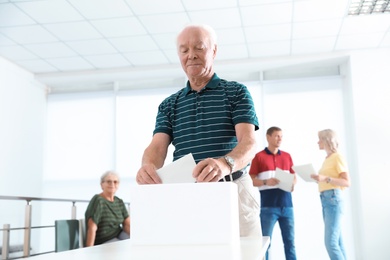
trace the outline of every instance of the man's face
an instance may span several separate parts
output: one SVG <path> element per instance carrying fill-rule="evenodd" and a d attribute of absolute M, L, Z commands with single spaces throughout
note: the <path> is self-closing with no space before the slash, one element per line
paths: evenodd
<path fill-rule="evenodd" d="M 269 135 L 267 135 L 267 139 L 269 146 L 277 148 L 279 148 L 281 144 L 283 136 L 282 131 L 274 131 L 271 136 Z"/>
<path fill-rule="evenodd" d="M 196 77 L 208 76 L 212 68 L 216 52 L 216 46 L 210 46 L 210 41 L 207 32 L 201 29 L 197 28 L 187 28 L 179 35 L 177 43 L 178 45 L 178 53 L 182 68 L 185 72 L 189 78 Z"/>

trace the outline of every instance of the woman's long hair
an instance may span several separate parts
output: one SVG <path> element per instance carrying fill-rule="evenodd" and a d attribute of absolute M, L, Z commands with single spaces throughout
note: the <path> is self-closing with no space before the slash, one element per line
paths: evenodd
<path fill-rule="evenodd" d="M 332 152 L 337 152 L 339 143 L 338 144 L 338 140 L 337 135 L 335 131 L 331 129 L 325 129 L 318 132 L 319 139 L 324 142 L 325 148 L 329 149 Z"/>

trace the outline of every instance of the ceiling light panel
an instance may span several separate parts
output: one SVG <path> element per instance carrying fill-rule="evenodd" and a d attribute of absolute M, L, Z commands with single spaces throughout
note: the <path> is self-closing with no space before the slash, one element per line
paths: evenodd
<path fill-rule="evenodd" d="M 240 6 L 247 6 L 263 4 L 271 4 L 280 3 L 293 2 L 293 0 L 240 0 L 238 1 Z"/>
<path fill-rule="evenodd" d="M 88 39 L 93 39 L 100 38 L 103 36 L 88 22 L 81 21 L 83 22 L 77 22 L 49 24 L 43 25 L 44 27 L 59 39 L 63 41 L 83 40 Z"/>
<path fill-rule="evenodd" d="M 159 51 L 149 51 L 147 52 L 141 52 L 125 53 L 124 56 L 131 61 L 131 63 L 137 66 L 141 66 L 157 64 L 168 64 L 169 62 L 165 56 Z"/>
<path fill-rule="evenodd" d="M 22 47 L 18 46 L 14 45 L 16 46 L 6 46 L 0 47 L 0 56 L 2 56 L 8 58 L 8 59 L 17 61 L 20 60 L 37 59 L 38 57 L 26 49 Z"/>
<path fill-rule="evenodd" d="M 139 1 L 141 0 L 126 0 L 126 1 L 129 5 L 135 14 L 139 16 L 143 15 L 158 14 L 165 13 L 169 13 L 184 12 L 185 10 L 182 4 L 182 0 L 145 0 Z M 77 1 L 79 0 L 74 0 Z"/>
<path fill-rule="evenodd" d="M 291 26 L 288 24 L 281 24 L 279 25 L 269 25 L 253 27 L 248 27 L 244 29 L 247 41 L 249 43 L 266 42 L 284 40 L 289 40 L 291 37 Z"/>
<path fill-rule="evenodd" d="M 30 26 L 14 27 L 7 27 L 1 28 L 0 26 L 0 32 L 4 35 L 17 43 L 22 44 L 40 43 L 55 42 L 59 40 L 55 37 L 49 32 L 40 26 L 36 25 L 28 25 Z"/>
<path fill-rule="evenodd" d="M 44 73 L 51 72 L 57 72 L 58 70 L 58 69 L 50 65 L 50 64 L 43 60 L 25 60 L 21 61 L 18 61 L 17 64 L 19 64 L 21 66 L 34 73 L 41 73 L 46 72 Z"/>
<path fill-rule="evenodd" d="M 122 0 L 68 0 L 73 6 L 76 9 L 87 19 L 95 19 L 114 18 L 119 17 L 132 16 L 133 14 L 131 10 L 127 4 Z"/>
<path fill-rule="evenodd" d="M 91 20 L 92 25 L 105 37 L 118 37 L 135 35 L 146 34 L 144 27 L 140 23 L 135 17 L 129 17 L 125 18 L 108 19 L 100 20 Z"/>
<path fill-rule="evenodd" d="M 67 45 L 79 54 L 82 55 L 95 55 L 108 54 L 112 54 L 117 53 L 117 51 L 108 40 L 104 39 L 98 39 L 94 40 L 90 40 L 78 41 L 67 42 Z"/>
<path fill-rule="evenodd" d="M 69 71 L 86 70 L 97 69 L 94 67 L 84 59 L 79 57 L 71 57 L 69 58 L 63 58 L 47 59 L 48 62 L 62 71 Z"/>
<path fill-rule="evenodd" d="M 214 9 L 221 9 L 226 8 L 237 7 L 237 0 L 196 0 L 198 1 L 190 0 L 182 0 L 184 6 L 187 11 L 203 10 Z"/>
<path fill-rule="evenodd" d="M 85 60 L 86 59 L 96 67 L 100 69 L 107 68 L 127 67 L 131 66 L 130 62 L 123 57 L 124 56 L 117 54 L 113 54 L 115 55 L 101 55 L 89 56 L 85 56 Z"/>
<path fill-rule="evenodd" d="M 228 9 L 211 10 L 201 11 L 189 12 L 188 14 L 192 22 L 196 23 L 200 23 L 207 24 L 216 29 L 226 28 L 233 27 L 241 26 L 241 17 L 239 12 L 237 8 L 226 8 Z M 216 19 L 216 17 L 220 17 L 223 19 Z"/>
<path fill-rule="evenodd" d="M 115 48 L 121 52 L 136 52 L 141 51 L 156 50 L 159 48 L 158 47 L 150 36 L 146 35 L 142 35 L 144 36 L 138 36 L 119 38 L 114 38 L 109 41 L 114 45 Z"/>
<path fill-rule="evenodd" d="M 72 56 L 76 56 L 78 55 L 63 43 L 61 42 L 55 42 L 57 43 L 36 44 L 29 45 L 25 45 L 25 47 L 31 51 L 33 53 L 42 58 L 55 58 Z"/>
<path fill-rule="evenodd" d="M 16 26 L 25 25 L 36 24 L 36 22 L 23 12 L 12 4 L 2 4 L 1 8 L 0 9 L 0 25 L 5 27 L 6 26 Z"/>
<path fill-rule="evenodd" d="M 245 26 L 262 25 L 271 24 L 286 23 L 290 23 L 292 18 L 292 3 L 282 3 L 284 4 L 263 5 L 259 5 L 247 7 L 241 7 L 241 13 L 244 27 Z"/>
<path fill-rule="evenodd" d="M 299 39 L 317 37 L 321 37 L 337 35 L 340 30 L 341 26 L 343 23 L 343 19 L 334 19 L 332 20 L 324 20 L 308 22 L 298 22 L 293 24 L 292 35 L 292 39 Z"/>
<path fill-rule="evenodd" d="M 153 38 L 158 46 L 163 49 L 172 49 L 176 50 L 176 41 L 177 33 L 170 33 L 166 34 L 157 34 L 153 35 Z"/>
<path fill-rule="evenodd" d="M 171 14 L 158 14 L 154 15 L 140 16 L 139 19 L 149 33 L 153 33 L 157 34 L 162 33 L 178 33 L 186 23 L 187 25 L 190 21 L 188 15 L 185 13 L 173 13 Z"/>
<path fill-rule="evenodd" d="M 293 13 L 294 13 L 293 21 L 296 22 L 311 21 L 320 20 L 341 18 L 345 17 L 348 4 L 348 0 L 318 0 L 314 1 L 294 1 L 294 9 Z"/>
<path fill-rule="evenodd" d="M 218 45 L 227 45 L 238 44 L 242 44 L 246 43 L 246 41 L 243 28 L 230 28 L 228 29 L 222 29 L 216 30 L 217 38 Z"/>
<path fill-rule="evenodd" d="M 38 1 L 20 2 L 15 4 L 36 21 L 39 23 L 52 23 L 70 21 L 80 21 L 84 19 L 77 10 L 74 9 L 67 1 L 63 0 L 52 0 L 48 1 Z"/>
<path fill-rule="evenodd" d="M 390 13 L 390 0 L 351 0 L 348 13 L 350 15 L 366 15 L 373 14 Z"/>

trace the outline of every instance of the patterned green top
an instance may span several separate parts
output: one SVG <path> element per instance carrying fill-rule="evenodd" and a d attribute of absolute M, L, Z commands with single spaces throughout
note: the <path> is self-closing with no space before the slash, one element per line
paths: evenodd
<path fill-rule="evenodd" d="M 107 200 L 100 196 L 101 195 L 96 194 L 91 200 L 86 210 L 85 215 L 86 226 L 88 230 L 88 221 L 90 217 L 95 222 L 98 227 L 96 232 L 95 245 L 101 244 L 115 237 L 117 237 L 122 230 L 122 224 L 129 215 L 123 200 L 115 196 L 113 202 Z"/>

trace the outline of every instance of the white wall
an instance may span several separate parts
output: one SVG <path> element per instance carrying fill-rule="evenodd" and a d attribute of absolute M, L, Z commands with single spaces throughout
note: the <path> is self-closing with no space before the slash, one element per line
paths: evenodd
<path fill-rule="evenodd" d="M 0 195 L 19 196 L 40 196 L 42 187 L 43 157 L 45 125 L 45 120 L 46 98 L 45 92 L 41 85 L 35 82 L 33 74 L 21 69 L 4 59 L 0 57 L 0 173 Z M 0 200 L 0 221 L 1 229 L 3 224 L 11 224 L 11 228 L 24 226 L 24 213 L 26 201 L 8 201 Z M 11 243 L 20 244 L 23 242 L 23 232 L 16 231 L 11 234 Z M 35 214 L 40 212 L 36 207 Z"/>
<path fill-rule="evenodd" d="M 350 59 L 352 95 L 353 99 L 351 115 L 355 117 L 355 128 L 350 130 L 351 135 L 355 135 L 357 160 L 356 172 L 352 173 L 351 177 L 359 180 L 353 185 L 359 185 L 360 193 L 354 196 L 360 196 L 360 208 L 355 212 L 356 216 L 360 221 L 359 226 L 361 231 L 360 238 L 361 255 L 357 259 L 372 259 L 381 260 L 390 259 L 389 235 L 390 231 L 390 195 L 389 191 L 390 183 L 389 163 L 390 131 L 390 90 L 390 82 L 389 78 L 390 68 L 390 48 L 378 51 L 371 51 L 354 53 Z"/>
<path fill-rule="evenodd" d="M 44 88 L 34 80 L 33 74 L 25 71 L 0 57 L 0 144 L 0 175 L 1 179 L 0 186 L 1 195 L 39 196 L 43 169 L 43 157 L 45 124 L 46 96 Z"/>
<path fill-rule="evenodd" d="M 5 195 L 17 195 L 40 196 L 40 190 L 41 180 L 43 165 L 43 155 L 45 124 L 46 94 L 42 86 L 35 82 L 33 74 L 25 71 L 0 57 L 0 144 L 0 175 L 1 179 L 0 186 L 0 194 Z"/>

